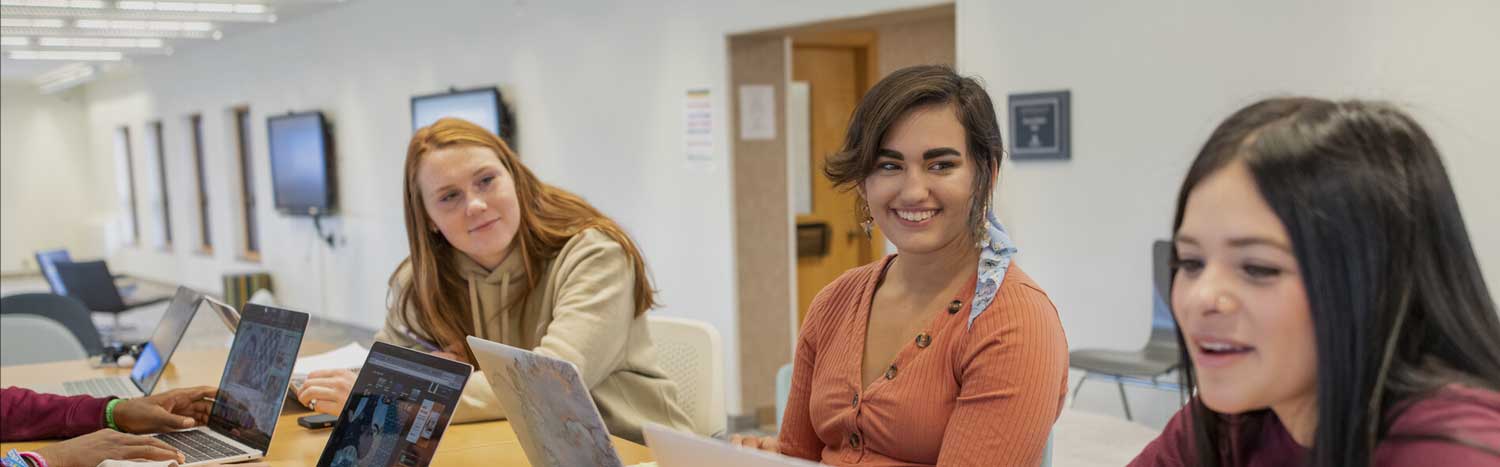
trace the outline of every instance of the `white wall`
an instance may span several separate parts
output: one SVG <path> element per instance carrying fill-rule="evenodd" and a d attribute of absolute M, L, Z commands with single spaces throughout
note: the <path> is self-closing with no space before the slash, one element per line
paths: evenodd
<path fill-rule="evenodd" d="M 98 204 L 107 193 L 96 193 L 89 181 L 100 174 L 110 175 L 113 164 L 97 166 L 89 152 L 86 103 L 78 93 L 42 95 L 30 81 L 4 81 L 0 86 L 0 226 L 5 226 L 0 245 L 0 273 L 36 272 L 33 255 L 38 249 L 69 248 L 74 257 L 100 257 L 104 252 L 102 229 L 92 227 L 104 223 L 110 208 Z"/>
<path fill-rule="evenodd" d="M 137 274 L 217 290 L 223 272 L 262 269 L 272 271 L 279 301 L 329 319 L 375 326 L 383 319 L 387 275 L 406 254 L 400 187 L 405 145 L 410 133 L 408 97 L 446 89 L 498 83 L 517 113 L 521 159 L 545 180 L 577 192 L 622 223 L 640 243 L 661 292 L 662 314 L 702 319 L 718 327 L 726 341 L 727 409 L 739 413 L 738 351 L 754 351 L 754 342 L 741 348 L 732 330 L 736 314 L 725 112 L 727 79 L 726 34 L 934 3 L 929 1 L 754 2 L 570 2 L 476 1 L 445 3 L 442 9 L 424 8 L 425 2 L 364 0 L 307 17 L 285 20 L 274 27 L 141 64 L 134 72 L 90 85 L 88 110 L 95 153 L 108 154 L 108 131 L 124 123 L 140 133 L 153 118 L 165 120 L 176 251 L 166 254 L 147 247 L 118 249 L 111 263 Z M 273 213 L 263 119 L 271 113 L 323 109 L 334 124 L 342 213 L 330 224 L 347 242 L 331 250 L 316 239 L 310 221 Z M 252 141 L 261 227 L 263 265 L 234 260 L 234 248 L 219 248 L 212 258 L 190 253 L 196 219 L 185 116 L 198 111 L 205 115 L 207 175 L 219 195 L 211 207 L 216 245 L 234 245 L 236 174 L 229 107 L 248 103 L 255 119 Z M 714 164 L 688 164 L 682 152 L 684 90 L 705 85 L 714 87 L 718 141 Z M 134 138 L 137 154 L 147 154 L 144 138 Z M 137 163 L 137 181 L 151 176 Z"/>
<path fill-rule="evenodd" d="M 1146 340 L 1150 310 L 1149 241 L 1169 236 L 1176 192 L 1191 160 L 1213 127 L 1237 108 L 1264 97 L 1289 94 L 1393 100 L 1411 111 L 1437 141 L 1453 181 L 1483 268 L 1493 288 L 1500 285 L 1500 185 L 1492 181 L 1500 171 L 1500 113 L 1493 107 L 1500 102 L 1500 62 L 1493 58 L 1500 43 L 1500 4 L 1487 0 L 1422 3 L 1393 0 L 1304 1 L 1286 0 L 1252 2 L 1179 0 L 1120 1 L 1043 1 L 959 2 L 958 7 L 958 61 L 961 72 L 983 76 L 1000 109 L 1008 92 L 1072 89 L 1073 161 L 1009 163 L 1002 177 L 999 206 L 1022 250 L 1020 262 L 1058 304 L 1071 347 L 1137 348 Z"/>

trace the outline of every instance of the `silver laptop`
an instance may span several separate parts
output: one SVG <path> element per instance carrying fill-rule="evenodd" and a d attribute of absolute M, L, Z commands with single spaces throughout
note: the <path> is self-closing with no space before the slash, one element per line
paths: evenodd
<path fill-rule="evenodd" d="M 54 386 L 50 392 L 57 392 L 66 395 L 88 395 L 96 397 L 107 397 L 112 396 L 126 398 L 147 396 L 152 393 L 166 365 L 181 341 L 203 297 L 201 293 L 186 287 L 178 287 L 176 292 L 160 322 L 138 357 L 129 376 L 114 376 L 62 382 L 60 390 Z"/>
<path fill-rule="evenodd" d="M 236 332 L 240 318 L 240 313 L 232 306 L 210 296 L 204 296 L 204 302 L 209 305 L 231 333 Z"/>
<path fill-rule="evenodd" d="M 183 467 L 262 458 L 268 450 L 285 400 L 286 389 L 308 321 L 306 313 L 254 304 L 246 304 L 219 383 L 217 396 L 206 425 L 187 430 L 153 435 L 181 451 L 187 459 Z"/>
<path fill-rule="evenodd" d="M 610 442 L 608 430 L 575 366 L 569 362 L 487 340 L 469 336 L 466 341 L 503 407 L 531 465 L 537 467 L 568 467 L 581 466 L 620 467 L 622 463 Z"/>
<path fill-rule="evenodd" d="M 733 445 L 723 441 L 699 436 L 695 434 L 681 432 L 653 423 L 648 423 L 643 428 L 644 437 L 654 456 L 659 467 L 694 467 L 711 465 L 719 467 L 818 467 L 819 464 L 800 459 Z"/>

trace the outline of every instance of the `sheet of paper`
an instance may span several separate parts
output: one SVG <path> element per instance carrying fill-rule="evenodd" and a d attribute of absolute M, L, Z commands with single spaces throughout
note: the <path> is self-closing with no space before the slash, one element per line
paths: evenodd
<path fill-rule="evenodd" d="M 330 369 L 358 369 L 364 364 L 370 350 L 359 343 L 351 343 L 342 347 L 325 353 L 298 358 L 295 363 L 291 380 L 291 385 L 294 392 L 300 392 L 300 388 L 309 373 L 319 370 Z"/>

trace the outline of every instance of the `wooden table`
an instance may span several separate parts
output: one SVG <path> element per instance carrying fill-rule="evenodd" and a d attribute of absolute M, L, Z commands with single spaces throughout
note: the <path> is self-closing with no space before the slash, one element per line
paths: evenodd
<path fill-rule="evenodd" d="M 445 431 L 431 466 L 495 465 L 500 466 L 530 466 L 508 421 L 498 421 L 452 425 Z M 312 413 L 293 400 L 288 399 L 277 424 L 268 455 L 262 461 L 275 466 L 315 466 L 332 429 L 309 430 L 297 424 L 296 418 Z M 18 386 L 31 387 L 99 376 L 128 375 L 129 369 L 94 369 L 84 360 L 0 367 L 0 387 Z M 180 351 L 175 354 L 164 371 L 156 391 L 202 385 L 217 385 L 227 358 L 227 349 L 205 351 Z M 614 447 L 626 465 L 649 461 L 653 458 L 648 448 L 623 439 L 612 437 Z M 25 452 L 56 441 L 0 443 L 0 453 L 14 448 Z M 318 342 L 304 341 L 300 355 L 308 355 L 333 349 L 337 346 Z"/>

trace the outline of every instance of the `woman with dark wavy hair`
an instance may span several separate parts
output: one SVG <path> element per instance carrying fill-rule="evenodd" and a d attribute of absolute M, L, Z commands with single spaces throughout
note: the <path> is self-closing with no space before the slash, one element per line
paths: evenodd
<path fill-rule="evenodd" d="M 1472 249 L 1456 197 L 1433 142 L 1413 119 L 1389 105 L 1357 101 L 1334 102 L 1307 98 L 1279 98 L 1259 102 L 1237 112 L 1215 130 L 1193 164 L 1180 191 L 1174 230 L 1172 303 L 1183 351 L 1185 388 L 1197 395 L 1130 465 L 1137 466 L 1366 466 L 1371 465 L 1498 466 L 1500 457 L 1500 320 Z"/>
<path fill-rule="evenodd" d="M 857 193 L 860 219 L 866 228 L 880 228 L 898 252 L 846 272 L 816 294 L 798 336 L 792 381 L 779 438 L 739 438 L 735 442 L 827 464 L 850 466 L 1036 466 L 1042 459 L 1050 430 L 1060 412 L 1067 388 L 1067 343 L 1057 312 L 1047 294 L 1013 259 L 1018 250 L 989 205 L 999 176 L 1003 145 L 992 101 L 978 81 L 942 66 L 917 66 L 898 70 L 880 81 L 864 96 L 854 112 L 842 151 L 829 156 L 823 172 L 836 185 Z"/>

